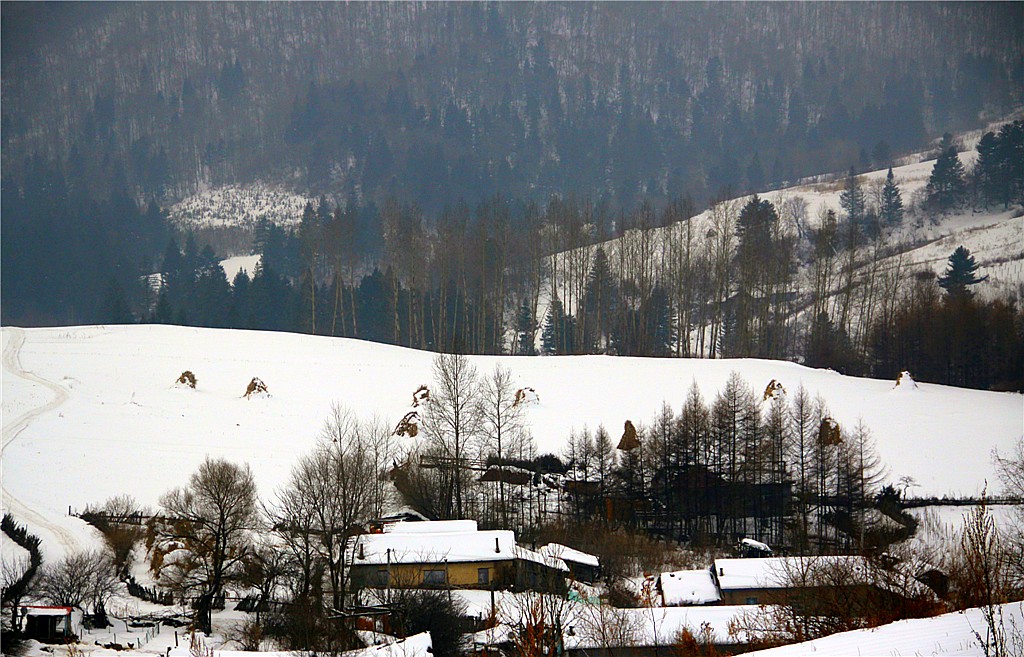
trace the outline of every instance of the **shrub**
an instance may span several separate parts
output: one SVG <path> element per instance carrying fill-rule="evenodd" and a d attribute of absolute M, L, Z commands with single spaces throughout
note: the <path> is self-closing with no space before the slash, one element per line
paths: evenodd
<path fill-rule="evenodd" d="M 178 378 L 176 382 L 178 384 L 186 385 L 195 390 L 197 381 L 195 375 L 189 370 L 184 370 Z"/>

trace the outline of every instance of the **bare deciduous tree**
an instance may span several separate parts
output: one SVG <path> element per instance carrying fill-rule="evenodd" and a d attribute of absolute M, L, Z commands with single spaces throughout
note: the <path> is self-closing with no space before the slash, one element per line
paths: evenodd
<path fill-rule="evenodd" d="M 523 403 L 516 393 L 511 372 L 498 364 L 489 376 L 484 378 L 479 405 L 480 426 L 485 446 L 485 455 L 492 453 L 496 455 L 500 463 L 511 454 L 517 454 L 522 450 L 516 449 L 523 441 Z M 499 479 L 499 507 L 503 527 L 508 527 L 508 513 L 505 483 L 504 479 Z"/>
<path fill-rule="evenodd" d="M 468 478 L 465 466 L 471 443 L 480 431 L 480 391 L 476 369 L 466 356 L 453 354 L 439 354 L 434 360 L 434 383 L 431 389 L 431 397 L 423 416 L 423 426 L 430 448 L 439 459 L 439 471 L 444 473 L 447 480 L 444 485 L 450 492 L 450 502 L 446 503 L 445 516 L 463 518 L 466 511 L 465 489 L 468 485 Z"/>
<path fill-rule="evenodd" d="M 79 608 L 105 619 L 105 604 L 117 590 L 119 586 L 114 565 L 109 553 L 97 551 L 77 553 L 66 557 L 60 561 L 44 567 L 39 582 L 39 594 L 51 604 Z"/>
<path fill-rule="evenodd" d="M 185 549 L 174 551 L 165 561 L 165 569 L 172 583 L 182 594 L 196 596 L 196 628 L 208 634 L 212 631 L 211 616 L 214 600 L 226 585 L 239 576 L 243 562 L 249 551 L 249 535 L 258 522 L 255 481 L 248 465 L 240 466 L 221 459 L 207 458 L 191 476 L 188 487 L 175 489 L 163 496 L 161 503 L 167 518 L 160 531 L 163 540 L 177 543 Z"/>
<path fill-rule="evenodd" d="M 293 468 L 290 480 L 277 496 L 276 505 L 266 511 L 285 557 L 281 575 L 290 583 L 291 603 L 283 617 L 273 619 L 280 639 L 293 649 L 334 651 L 350 647 L 351 633 L 331 618 L 349 605 L 349 566 L 353 551 L 348 542 L 362 531 L 368 521 L 381 515 L 388 500 L 385 468 L 392 463 L 392 443 L 389 429 L 380 421 L 362 421 L 340 406 L 334 406 L 322 429 L 317 446 Z M 263 558 L 268 567 L 276 564 Z"/>

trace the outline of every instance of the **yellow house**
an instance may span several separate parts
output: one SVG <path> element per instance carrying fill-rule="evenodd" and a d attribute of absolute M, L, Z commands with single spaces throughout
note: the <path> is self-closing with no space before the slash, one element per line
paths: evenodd
<path fill-rule="evenodd" d="M 386 527 L 384 533 L 360 535 L 351 539 L 351 580 L 357 588 L 458 588 L 462 589 L 563 591 L 569 570 L 562 560 L 518 546 L 513 532 L 508 530 L 479 530 L 475 520 L 400 522 Z"/>

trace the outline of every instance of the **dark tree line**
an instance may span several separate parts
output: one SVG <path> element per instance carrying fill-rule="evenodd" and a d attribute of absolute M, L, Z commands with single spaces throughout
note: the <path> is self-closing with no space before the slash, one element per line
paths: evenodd
<path fill-rule="evenodd" d="M 373 340 L 417 348 L 471 353 L 558 354 L 596 353 L 647 356 L 802 358 L 808 365 L 886 377 L 908 368 L 923 380 L 974 386 L 1020 387 L 1021 310 L 1013 299 L 961 298 L 944 301 L 934 278 L 914 278 L 888 238 L 907 219 L 901 191 L 892 174 L 868 183 L 853 170 L 841 181 L 840 209 L 812 220 L 802 199 L 717 201 L 697 220 L 695 203 L 683 197 L 657 209 L 646 201 L 625 212 L 586 199 L 552 197 L 546 205 L 495 195 L 473 206 L 460 202 L 433 213 L 391 197 L 381 205 L 320 201 L 308 204 L 294 229 L 264 223 L 256 229 L 253 250 L 263 258 L 252 273 L 223 272 L 215 251 L 191 235 L 171 235 L 164 213 L 153 201 L 144 209 L 123 193 L 96 201 L 77 179 L 40 160 L 25 184 L 3 179 L 4 321 L 27 324 L 149 321 L 219 327 L 293 331 Z M 1019 190 L 1020 121 L 982 138 L 977 166 L 965 173 L 953 145 L 944 146 L 918 215 L 975 204 L 1015 202 L 1016 196 L 1000 196 L 993 190 Z M 934 330 L 949 323 L 956 331 Z"/>
<path fill-rule="evenodd" d="M 665 536 L 698 541 L 727 541 L 748 537 L 805 552 L 869 547 L 864 543 L 873 533 L 864 521 L 864 511 L 873 506 L 883 472 L 867 427 L 841 427 L 830 416 L 826 405 L 802 388 L 788 393 L 772 383 L 763 393 L 756 391 L 734 371 L 724 388 L 709 403 L 694 384 L 677 413 L 667 405 L 645 426 L 628 425 L 618 446 L 602 426 L 595 433 L 585 430 L 571 438 L 563 457 L 570 468 L 567 478 L 574 520 L 624 522 Z"/>

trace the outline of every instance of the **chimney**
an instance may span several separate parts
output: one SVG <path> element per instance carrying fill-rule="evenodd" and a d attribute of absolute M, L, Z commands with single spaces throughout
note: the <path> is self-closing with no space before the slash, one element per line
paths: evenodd
<path fill-rule="evenodd" d="M 496 535 L 495 538 L 495 552 L 500 554 L 499 539 Z"/>

